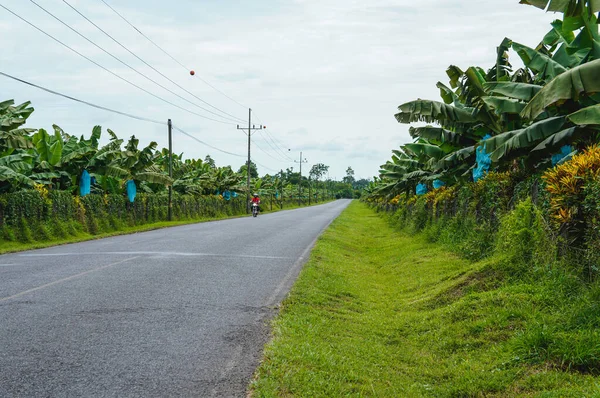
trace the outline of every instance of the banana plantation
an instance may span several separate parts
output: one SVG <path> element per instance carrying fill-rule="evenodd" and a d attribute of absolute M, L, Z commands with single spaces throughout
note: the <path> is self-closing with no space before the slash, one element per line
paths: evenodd
<path fill-rule="evenodd" d="M 100 126 L 94 127 L 89 135 L 75 136 L 54 125 L 52 131 L 24 127 L 34 109 L 29 102 L 18 105 L 11 100 L 0 103 L 0 225 L 2 232 L 1 240 L 18 241 L 45 240 L 52 236 L 64 237 L 81 231 L 95 233 L 118 230 L 123 227 L 168 220 L 168 189 L 172 187 L 172 215 L 175 221 L 246 213 L 246 164 L 236 172 L 229 166 L 218 168 L 209 156 L 203 159 L 184 159 L 183 154 L 172 154 L 172 177 L 169 176 L 169 153 L 167 149 L 158 150 L 156 141 L 141 148 L 140 140 L 133 136 L 126 140 L 119 138 L 115 132 L 107 128 L 108 143 L 100 145 L 103 132 Z M 307 204 L 337 197 L 349 185 L 321 179 L 328 166 L 315 164 L 308 177 L 302 178 L 291 169 L 274 176 L 266 175 L 259 179 L 255 165 L 251 163 L 251 191 L 260 194 L 267 209 Z"/>
<path fill-rule="evenodd" d="M 597 1 L 553 1 L 551 3 L 569 3 L 563 19 L 554 21 L 549 32 L 537 45 L 531 47 L 505 38 L 497 48 L 497 57 L 492 68 L 486 71 L 479 67 L 472 66 L 464 70 L 454 65 L 448 66 L 449 85 L 437 82 L 442 101 L 416 100 L 400 105 L 396 118 L 399 123 L 427 122 L 436 125 L 411 126 L 409 131 L 414 141 L 393 151 L 393 158 L 382 166 L 379 180 L 370 188 L 371 195 L 378 198 L 393 197 L 402 192 L 413 192 L 418 185 L 453 185 L 479 179 L 486 171 L 518 171 L 531 175 L 551 167 L 553 157 L 562 153 L 568 156 L 598 142 L 600 118 L 600 44 L 597 19 L 594 14 L 600 7 Z M 525 66 L 514 71 L 508 58 L 517 55 Z M 543 8 L 548 1 L 521 1 Z"/>
<path fill-rule="evenodd" d="M 411 124 L 409 131 L 413 141 L 393 150 L 393 157 L 382 165 L 379 176 L 368 188 L 367 200 L 387 210 L 400 211 L 421 229 L 452 218 L 472 223 L 463 230 L 476 230 L 465 251 L 476 257 L 485 255 L 492 245 L 492 233 L 498 230 L 503 215 L 514 209 L 519 202 L 530 199 L 542 214 L 548 233 L 562 239 L 564 247 L 590 250 L 598 244 L 600 211 L 600 180 L 597 167 L 600 136 L 600 42 L 597 14 L 600 10 L 600 2 L 584 0 L 522 0 L 521 3 L 556 13 L 560 18 L 551 23 L 548 32 L 539 42 L 519 43 L 506 37 L 498 46 L 495 60 L 490 60 L 491 68 L 449 66 L 446 71 L 449 80 L 447 84 L 438 82 L 441 101 L 417 99 L 400 105 L 395 117 L 400 124 Z M 510 63 L 516 58 L 522 67 L 516 68 Z"/>

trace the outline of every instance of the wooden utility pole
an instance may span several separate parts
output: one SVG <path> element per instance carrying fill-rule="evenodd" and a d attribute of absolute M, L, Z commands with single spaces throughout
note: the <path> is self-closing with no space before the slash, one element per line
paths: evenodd
<path fill-rule="evenodd" d="M 298 205 L 301 206 L 301 197 L 302 189 L 301 191 L 302 179 L 302 163 L 308 163 L 307 159 L 302 160 L 302 152 L 300 152 L 300 157 L 299 161 L 295 161 L 295 162 L 300 164 L 300 171 L 298 191 L 299 191 L 298 200 Z"/>
<path fill-rule="evenodd" d="M 257 130 L 261 130 L 267 127 L 261 125 L 258 127 L 253 126 L 251 123 L 251 113 L 252 111 L 249 107 L 249 112 L 248 127 L 246 132 L 244 128 L 240 128 L 238 124 L 236 129 L 240 130 L 245 131 L 248 136 L 248 147 L 247 170 L 247 198 L 246 202 L 247 214 L 249 214 L 250 210 L 250 176 L 251 154 L 251 139 L 252 131 Z"/>
<path fill-rule="evenodd" d="M 172 180 L 172 123 L 171 119 L 168 119 L 168 134 L 169 156 L 169 167 L 168 165 L 169 176 Z M 168 192 L 168 221 L 172 221 L 172 184 L 170 184 Z"/>

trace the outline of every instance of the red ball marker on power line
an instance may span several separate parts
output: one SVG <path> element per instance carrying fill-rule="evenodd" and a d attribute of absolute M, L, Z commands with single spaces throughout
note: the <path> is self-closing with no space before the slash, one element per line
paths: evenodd
<path fill-rule="evenodd" d="M 190 73 L 190 75 L 194 76 L 195 75 L 195 71 L 193 70 L 191 70 Z"/>

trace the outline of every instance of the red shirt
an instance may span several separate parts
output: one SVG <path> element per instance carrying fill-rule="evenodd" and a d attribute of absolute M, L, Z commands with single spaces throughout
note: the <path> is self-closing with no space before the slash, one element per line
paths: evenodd
<path fill-rule="evenodd" d="M 260 198 L 258 197 L 253 197 L 251 201 L 254 203 L 260 203 Z"/>

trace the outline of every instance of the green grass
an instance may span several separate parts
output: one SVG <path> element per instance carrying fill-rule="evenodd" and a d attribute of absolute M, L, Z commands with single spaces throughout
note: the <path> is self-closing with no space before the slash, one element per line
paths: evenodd
<path fill-rule="evenodd" d="M 122 223 L 117 230 L 92 234 L 82 230 L 83 227 L 74 222 L 66 225 L 70 226 L 70 231 L 50 231 L 54 225 L 48 226 L 42 224 L 37 228 L 44 229 L 43 233 L 37 233 L 36 236 L 43 236 L 44 239 L 36 239 L 31 232 L 30 228 L 22 226 L 10 230 L 10 239 L 3 239 L 2 233 L 0 233 L 0 254 L 10 253 L 43 248 L 67 244 L 141 232 L 189 224 L 235 218 L 246 217 L 249 215 L 242 215 L 209 217 L 205 218 L 174 221 L 164 221 L 134 226 L 127 226 Z M 273 203 L 273 211 L 269 210 L 269 206 L 263 205 L 263 213 L 272 213 L 281 211 L 280 207 Z M 285 203 L 283 210 L 290 210 L 308 206 L 301 206 Z M 330 202 L 330 200 L 325 202 L 311 203 L 311 206 L 319 205 Z M 15 235 L 28 235 L 25 237 Z M 0 232 L 4 232 L 1 228 Z"/>
<path fill-rule="evenodd" d="M 339 397 L 343 396 L 402 397 L 600 397 L 600 379 L 594 375 L 567 369 L 549 360 L 545 352 L 560 335 L 569 346 L 569 334 L 554 333 L 552 324 L 568 320 L 576 301 L 567 286 L 579 289 L 566 274 L 558 272 L 539 283 L 534 279 L 518 283 L 503 273 L 503 260 L 494 258 L 475 263 L 459 258 L 438 244 L 428 243 L 424 236 L 411 236 L 395 231 L 385 220 L 361 203 L 354 201 L 319 239 L 311 257 L 273 323 L 273 339 L 266 347 L 263 360 L 250 387 L 253 397 Z M 594 325 L 580 337 L 591 341 L 598 336 Z M 581 302 L 579 314 L 586 314 L 596 308 Z M 581 344 L 581 355 L 591 355 L 587 344 Z M 599 319 L 597 310 L 590 319 Z M 578 352 L 571 347 L 564 352 Z"/>

